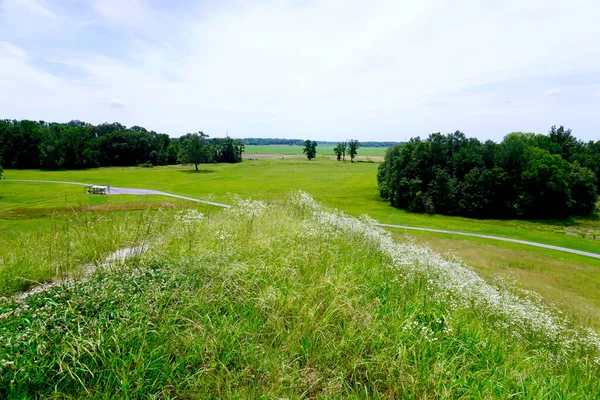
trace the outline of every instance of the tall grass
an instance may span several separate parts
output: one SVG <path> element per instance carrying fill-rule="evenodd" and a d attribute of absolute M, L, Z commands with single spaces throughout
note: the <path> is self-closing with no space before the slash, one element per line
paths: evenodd
<path fill-rule="evenodd" d="M 55 280 L 60 280 L 83 273 L 100 264 L 112 253 L 118 249 L 143 246 L 145 242 L 163 230 L 163 224 L 172 222 L 149 208 L 142 212 L 82 213 L 73 212 L 55 217 L 49 229 L 6 235 L 0 234 L 0 296 L 6 296 L 16 292 L 26 290 L 33 286 Z"/>
<path fill-rule="evenodd" d="M 509 289 L 490 286 L 459 261 L 448 260 L 412 243 L 394 243 L 386 232 L 374 226 L 371 221 L 324 210 L 307 195 L 296 192 L 282 206 L 241 200 L 235 208 L 211 215 L 192 210 L 157 212 L 130 237 L 146 237 L 144 254 L 99 269 L 85 281 L 71 281 L 23 299 L 7 299 L 0 304 L 0 397 L 17 398 L 45 396 L 85 398 L 296 398 L 313 397 L 336 398 L 359 397 L 396 398 L 595 398 L 600 391 L 600 343 L 594 334 L 574 326 L 533 298 L 523 300 Z M 90 227 L 101 238 L 132 229 L 130 224 L 116 219 L 111 229 L 99 222 Z"/>

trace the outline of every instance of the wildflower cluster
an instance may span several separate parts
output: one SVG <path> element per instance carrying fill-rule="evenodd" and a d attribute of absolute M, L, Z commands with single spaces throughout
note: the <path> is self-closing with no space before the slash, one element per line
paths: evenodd
<path fill-rule="evenodd" d="M 177 222 L 187 225 L 195 224 L 203 220 L 205 216 L 203 213 L 198 211 L 194 209 L 188 209 L 180 212 L 175 218 Z"/>
<path fill-rule="evenodd" d="M 394 268 L 407 279 L 422 278 L 433 295 L 447 300 L 452 308 L 470 309 L 475 313 L 488 318 L 502 328 L 524 340 L 542 337 L 549 348 L 554 348 L 559 356 L 568 357 L 572 352 L 579 351 L 595 355 L 595 361 L 600 364 L 600 336 L 593 331 L 574 328 L 567 319 L 545 306 L 534 296 L 520 297 L 506 288 L 496 287 L 489 284 L 461 261 L 455 258 L 450 260 L 428 248 L 408 242 L 402 243 L 395 242 L 387 231 L 377 226 L 375 221 L 366 216 L 355 218 L 338 211 L 327 211 L 309 195 L 303 192 L 296 192 L 289 196 L 289 203 L 332 235 L 343 235 L 357 239 L 370 248 L 376 248 L 391 260 L 390 266 Z"/>
<path fill-rule="evenodd" d="M 235 206 L 227 210 L 238 216 L 249 219 L 253 219 L 261 216 L 267 211 L 268 207 L 267 203 L 263 201 L 247 199 L 243 199 L 238 196 L 234 196 L 233 199 Z"/>

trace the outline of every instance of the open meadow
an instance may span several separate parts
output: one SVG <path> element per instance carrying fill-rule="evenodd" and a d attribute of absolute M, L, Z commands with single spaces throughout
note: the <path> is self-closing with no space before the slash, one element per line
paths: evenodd
<path fill-rule="evenodd" d="M 37 179 L 106 184 L 116 187 L 156 189 L 206 200 L 230 203 L 235 195 L 279 204 L 290 191 L 303 190 L 327 207 L 336 208 L 354 216 L 367 214 L 378 222 L 477 233 L 527 240 L 591 252 L 600 253 L 600 221 L 596 218 L 575 218 L 563 221 L 484 220 L 413 213 L 393 208 L 379 196 L 375 178 L 378 164 L 339 162 L 320 157 L 310 162 L 305 159 L 266 159 L 246 161 L 239 164 L 204 164 L 197 173 L 188 166 L 177 166 L 146 168 L 108 168 L 68 171 L 7 170 L 5 174 L 8 179 L 0 182 L 0 213 L 4 237 L 13 237 L 23 231 L 34 231 L 36 227 L 52 227 L 77 211 L 99 214 L 115 211 L 134 212 L 148 208 L 177 208 L 195 206 L 184 201 L 160 196 L 138 196 L 127 195 L 99 196 L 85 195 L 82 187 L 47 183 L 13 182 L 9 179 Z M 600 294 L 596 288 L 600 286 L 600 260 L 551 250 L 487 240 L 431 233 L 391 229 L 398 240 L 406 234 L 442 253 L 455 253 L 488 279 L 503 278 L 542 295 L 547 301 L 588 326 L 600 330 Z"/>
<path fill-rule="evenodd" d="M 245 153 L 249 155 L 254 154 L 268 154 L 291 155 L 303 155 L 303 146 L 291 145 L 245 145 Z M 358 151 L 358 156 L 365 157 L 383 157 L 387 148 L 383 147 L 361 147 Z M 321 156 L 335 157 L 334 149 L 335 145 L 325 144 L 319 144 L 317 147 L 317 154 Z"/>
<path fill-rule="evenodd" d="M 0 0 L 0 363 L 0 400 L 384 399 L 389 400 L 600 400 L 600 83 L 599 0 L 518 2 L 316 1 Z"/>
<path fill-rule="evenodd" d="M 357 219 L 323 208 L 306 193 L 296 192 L 271 203 L 236 199 L 234 208 L 219 210 L 206 206 L 141 211 L 125 214 L 74 213 L 65 224 L 39 232 L 1 256 L 1 260 L 19 259 L 19 268 L 50 262 L 64 280 L 37 293 L 15 299 L 0 299 L 0 395 L 5 398 L 55 397 L 64 398 L 231 398 L 313 398 L 402 397 L 415 398 L 593 398 L 600 390 L 600 338 L 552 310 L 535 296 L 525 295 L 511 286 L 488 284 L 460 262 L 449 260 L 427 249 L 393 237 L 367 219 Z M 77 262 L 90 265 L 77 276 Z"/>

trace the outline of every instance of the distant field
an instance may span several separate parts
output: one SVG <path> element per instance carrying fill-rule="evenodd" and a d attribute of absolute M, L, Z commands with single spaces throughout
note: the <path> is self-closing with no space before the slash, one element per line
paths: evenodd
<path fill-rule="evenodd" d="M 245 145 L 245 152 L 248 154 L 271 154 L 294 155 L 303 154 L 303 146 L 275 145 Z M 387 148 L 381 147 L 362 147 L 358 149 L 357 156 L 384 156 Z M 336 145 L 317 145 L 317 156 L 334 156 L 335 154 L 333 150 Z"/>

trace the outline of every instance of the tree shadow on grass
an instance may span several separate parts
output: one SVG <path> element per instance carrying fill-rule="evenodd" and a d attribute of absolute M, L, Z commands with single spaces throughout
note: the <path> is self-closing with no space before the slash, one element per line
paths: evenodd
<path fill-rule="evenodd" d="M 197 171 L 193 169 L 191 170 L 180 170 L 178 171 L 182 173 L 195 174 L 200 174 L 215 173 L 216 171 L 214 170 L 200 169 Z"/>

